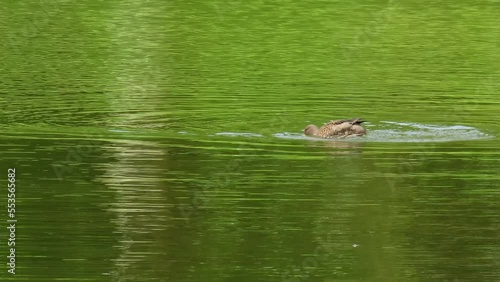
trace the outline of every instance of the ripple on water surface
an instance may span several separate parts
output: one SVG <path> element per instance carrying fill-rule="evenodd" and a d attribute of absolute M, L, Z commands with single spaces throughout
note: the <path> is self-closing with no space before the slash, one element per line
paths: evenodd
<path fill-rule="evenodd" d="M 367 136 L 350 138 L 345 140 L 353 141 L 376 142 L 440 142 L 455 141 L 474 140 L 490 138 L 493 137 L 473 127 L 460 125 L 451 125 L 453 126 L 411 123 L 407 123 L 387 121 L 382 121 L 380 125 L 367 124 L 368 133 Z M 285 132 L 274 134 L 275 137 L 291 139 L 306 139 L 328 141 L 332 139 L 322 139 L 303 136 L 301 133 L 292 133 Z"/>

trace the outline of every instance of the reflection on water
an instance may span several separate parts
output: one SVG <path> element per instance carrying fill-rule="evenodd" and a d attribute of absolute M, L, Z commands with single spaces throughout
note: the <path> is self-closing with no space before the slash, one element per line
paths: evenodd
<path fill-rule="evenodd" d="M 164 260 L 165 249 L 157 245 L 162 242 L 149 239 L 151 235 L 157 232 L 164 232 L 168 229 L 171 216 L 165 193 L 161 185 L 162 179 L 161 174 L 168 168 L 163 164 L 168 161 L 168 153 L 160 148 L 153 142 L 130 142 L 126 143 L 115 143 L 104 147 L 107 156 L 117 160 L 111 164 L 103 163 L 101 169 L 105 172 L 96 179 L 103 187 L 103 193 L 112 193 L 115 201 L 108 203 L 101 203 L 101 208 L 113 215 L 111 221 L 117 241 L 116 248 L 119 254 L 113 261 L 114 266 L 102 274 L 110 277 L 111 281 L 121 281 L 125 278 L 137 280 L 155 277 L 159 274 L 147 269 L 141 275 L 137 275 L 143 264 L 149 264 L 150 259 Z"/>

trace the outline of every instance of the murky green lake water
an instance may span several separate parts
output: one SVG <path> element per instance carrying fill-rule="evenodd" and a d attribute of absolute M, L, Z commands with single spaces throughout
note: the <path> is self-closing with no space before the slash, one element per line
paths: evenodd
<path fill-rule="evenodd" d="M 1 8 L 0 81 L 0 167 L 2 175 L 0 251 L 4 268 L 0 273 L 1 281 L 493 281 L 500 281 L 500 155 L 499 151 L 500 119 L 500 22 L 498 1 L 302 1 L 61 1 L 10 1 Z M 345 140 L 318 140 L 302 137 L 302 129 L 309 123 L 321 124 L 334 118 L 366 118 L 367 137 Z M 8 274 L 7 172 L 8 168 L 16 168 L 16 275 Z"/>

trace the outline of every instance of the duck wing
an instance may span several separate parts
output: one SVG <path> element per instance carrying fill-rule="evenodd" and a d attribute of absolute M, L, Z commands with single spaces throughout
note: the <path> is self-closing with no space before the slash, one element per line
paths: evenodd
<path fill-rule="evenodd" d="M 360 124 L 364 122 L 366 122 L 361 118 L 352 118 L 354 119 L 349 119 L 333 120 L 325 124 L 325 125 L 330 124 L 335 125 L 339 125 L 344 123 L 348 123 L 352 125 L 356 124 Z"/>
<path fill-rule="evenodd" d="M 362 127 L 358 126 L 365 121 L 360 118 L 355 118 L 351 119 L 333 120 L 323 125 L 318 131 L 317 136 L 325 138 L 345 136 L 359 133 L 364 134 L 364 130 Z"/>

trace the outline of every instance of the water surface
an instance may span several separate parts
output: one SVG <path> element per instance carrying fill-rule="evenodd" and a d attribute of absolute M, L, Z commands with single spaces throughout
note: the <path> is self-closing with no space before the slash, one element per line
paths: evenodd
<path fill-rule="evenodd" d="M 17 276 L 0 273 L 3 281 L 347 281 L 500 281 L 498 237 L 500 229 L 499 92 L 499 21 L 495 1 L 447 1 L 420 3 L 401 1 L 246 2 L 242 1 L 117 1 L 30 1 L 6 3 L 0 12 L 5 18 L 0 47 L 0 108 L 0 168 L 17 168 L 18 225 Z M 300 133 L 308 123 L 320 125 L 334 118 L 364 117 L 369 135 L 361 138 L 328 141 L 305 137 Z M 7 254 L 5 243 L 0 251 Z"/>

